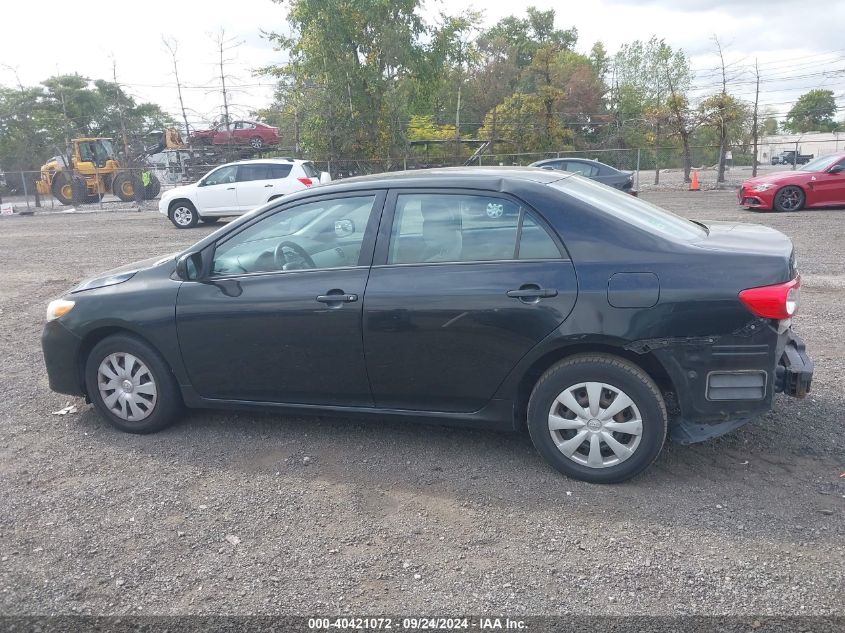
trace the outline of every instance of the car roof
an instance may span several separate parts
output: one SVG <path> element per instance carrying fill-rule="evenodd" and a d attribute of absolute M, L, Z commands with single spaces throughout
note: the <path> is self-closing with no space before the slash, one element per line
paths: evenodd
<path fill-rule="evenodd" d="M 460 167 L 438 168 L 389 172 L 343 179 L 322 187 L 323 190 L 328 187 L 385 185 L 392 187 L 411 187 L 425 185 L 464 186 L 470 188 L 498 189 L 503 181 L 525 181 L 543 184 L 557 181 L 572 176 L 559 171 L 555 172 L 533 167 L 494 167 Z"/>
<path fill-rule="evenodd" d="M 283 164 L 302 164 L 310 161 L 285 157 L 273 157 L 275 158 L 253 159 L 248 159 L 227 163 L 224 165 L 258 164 L 274 163 Z"/>
<path fill-rule="evenodd" d="M 570 161 L 577 162 L 588 163 L 610 167 L 611 166 L 599 161 L 598 160 L 580 157 L 560 156 L 562 157 L 545 159 L 538 161 L 532 164 L 544 164 L 552 162 L 565 161 Z"/>

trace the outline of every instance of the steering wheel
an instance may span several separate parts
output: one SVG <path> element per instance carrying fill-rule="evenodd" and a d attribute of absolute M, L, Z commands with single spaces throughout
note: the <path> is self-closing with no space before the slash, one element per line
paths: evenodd
<path fill-rule="evenodd" d="M 299 263 L 305 265 L 301 268 L 316 268 L 314 261 L 306 251 L 297 243 L 290 241 L 283 241 L 276 246 L 274 252 L 274 261 L 277 267 L 281 270 L 291 270 L 285 266 Z M 285 248 L 291 249 L 299 260 L 299 262 L 289 260 L 285 252 Z"/>

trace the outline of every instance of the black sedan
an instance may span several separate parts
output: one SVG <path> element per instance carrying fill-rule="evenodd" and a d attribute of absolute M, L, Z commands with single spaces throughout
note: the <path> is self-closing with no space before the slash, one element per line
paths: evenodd
<path fill-rule="evenodd" d="M 559 170 L 575 173 L 610 186 L 630 194 L 637 195 L 634 186 L 634 171 L 622 171 L 600 162 L 588 159 L 563 157 L 538 161 L 529 165 L 532 167 Z"/>
<path fill-rule="evenodd" d="M 726 433 L 771 408 L 775 391 L 801 397 L 809 390 L 813 365 L 789 325 L 797 306 L 799 281 L 791 241 L 775 230 L 753 225 L 692 222 L 579 176 L 541 169 L 461 168 L 388 174 L 346 180 L 273 201 L 214 232 L 183 253 L 134 264 L 87 281 L 50 304 L 42 341 L 51 387 L 61 393 L 84 395 L 116 427 L 136 434 L 157 431 L 177 420 L 182 407 L 257 409 L 291 413 L 332 413 L 515 430 L 526 426 L 539 452 L 563 474 L 593 482 L 618 482 L 638 474 L 659 455 L 667 434 L 685 444 Z M 503 211 L 490 217 L 490 204 Z"/>

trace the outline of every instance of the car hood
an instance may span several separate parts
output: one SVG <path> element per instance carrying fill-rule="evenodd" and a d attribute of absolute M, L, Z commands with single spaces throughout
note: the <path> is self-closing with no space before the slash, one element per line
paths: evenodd
<path fill-rule="evenodd" d="M 102 287 L 114 284 L 105 282 L 113 277 L 126 276 L 122 281 L 126 281 L 139 272 L 160 266 L 170 262 L 174 262 L 179 253 L 175 252 L 168 255 L 153 257 L 131 263 L 106 271 L 97 274 L 84 280 L 72 289 L 71 292 L 75 292 Z"/>
<path fill-rule="evenodd" d="M 196 188 L 196 184 L 194 183 L 192 184 L 184 185 L 173 188 L 163 192 L 161 198 L 164 199 L 171 199 L 176 197 L 187 196 L 191 194 Z"/>
<path fill-rule="evenodd" d="M 798 170 L 794 171 L 790 170 L 765 174 L 744 181 L 744 185 L 754 185 L 767 183 L 780 184 L 785 184 L 791 182 L 795 182 L 795 179 L 810 178 L 818 172 Z"/>

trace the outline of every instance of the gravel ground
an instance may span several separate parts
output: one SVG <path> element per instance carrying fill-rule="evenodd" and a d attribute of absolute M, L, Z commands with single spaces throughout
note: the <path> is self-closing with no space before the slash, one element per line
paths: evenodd
<path fill-rule="evenodd" d="M 802 310 L 796 325 L 817 365 L 812 395 L 802 402 L 778 396 L 773 412 L 729 436 L 690 447 L 669 446 L 645 475 L 622 486 L 594 486 L 565 479 L 543 463 L 525 436 L 402 424 L 207 412 L 193 413 L 181 424 L 157 435 L 140 437 L 114 431 L 80 400 L 78 414 L 52 416 L 68 399 L 49 391 L 38 343 L 46 302 L 81 278 L 130 261 L 184 247 L 210 230 L 177 231 L 157 213 L 46 214 L 0 220 L 0 429 L 0 614 L 370 613 L 647 614 L 845 614 L 845 488 L 842 426 L 845 418 L 844 210 L 759 215 L 737 209 L 733 192 L 658 192 L 643 196 L 691 217 L 759 222 L 781 229 L 795 240 L 804 281 Z"/>

